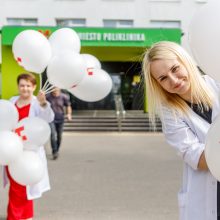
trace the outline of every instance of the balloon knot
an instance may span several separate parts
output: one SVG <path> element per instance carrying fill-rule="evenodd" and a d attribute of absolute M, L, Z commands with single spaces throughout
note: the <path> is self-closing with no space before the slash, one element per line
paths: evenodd
<path fill-rule="evenodd" d="M 19 57 L 17 57 L 17 62 L 21 62 L 23 60 Z"/>
<path fill-rule="evenodd" d="M 93 68 L 87 68 L 87 71 L 88 75 L 93 75 Z"/>

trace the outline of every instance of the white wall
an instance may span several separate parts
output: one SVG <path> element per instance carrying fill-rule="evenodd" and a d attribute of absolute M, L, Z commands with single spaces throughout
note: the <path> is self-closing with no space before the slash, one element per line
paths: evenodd
<path fill-rule="evenodd" d="M 192 17 L 196 10 L 204 4 L 208 0 L 0 0 L 0 27 L 7 24 L 7 18 L 38 18 L 38 25 L 47 26 L 56 26 L 56 18 L 86 18 L 86 26 L 91 27 L 103 27 L 103 19 L 132 20 L 134 20 L 134 27 L 150 27 L 151 25 L 150 20 L 156 20 L 181 21 L 181 28 L 185 34 L 182 39 L 182 45 L 186 48 L 188 48 L 187 36 L 188 26 Z"/>

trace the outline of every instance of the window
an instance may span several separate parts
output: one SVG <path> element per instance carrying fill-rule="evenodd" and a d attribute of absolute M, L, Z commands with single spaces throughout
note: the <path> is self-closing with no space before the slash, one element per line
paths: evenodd
<path fill-rule="evenodd" d="M 54 0 L 57 1 L 85 1 L 83 0 Z"/>
<path fill-rule="evenodd" d="M 150 0 L 150 2 L 181 2 L 181 0 Z"/>
<path fill-rule="evenodd" d="M 104 19 L 103 22 L 104 27 L 121 27 L 119 28 L 124 27 L 133 27 L 133 20 L 112 20 Z"/>
<path fill-rule="evenodd" d="M 135 1 L 133 0 L 101 0 L 104 1 L 115 1 L 120 2 L 131 1 Z"/>
<path fill-rule="evenodd" d="M 10 1 L 18 1 L 16 2 L 21 1 L 19 2 L 24 1 L 32 1 L 32 2 L 37 0 L 7 0 Z"/>
<path fill-rule="evenodd" d="M 196 2 L 201 3 L 205 3 L 209 1 L 207 0 L 196 0 Z"/>
<path fill-rule="evenodd" d="M 86 19 L 56 19 L 57 26 L 69 26 L 73 27 L 71 26 L 78 27 L 82 27 L 86 26 Z"/>
<path fill-rule="evenodd" d="M 7 18 L 7 24 L 9 25 L 24 26 L 36 26 L 38 22 L 39 21 L 35 18 Z"/>
<path fill-rule="evenodd" d="M 161 28 L 181 28 L 181 22 L 179 21 L 168 21 L 164 20 L 166 21 L 162 20 L 164 21 L 158 20 L 151 20 L 150 23 L 150 27 Z"/>

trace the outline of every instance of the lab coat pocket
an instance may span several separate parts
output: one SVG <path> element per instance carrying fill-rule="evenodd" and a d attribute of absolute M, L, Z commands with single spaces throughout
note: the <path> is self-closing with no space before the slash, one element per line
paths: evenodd
<path fill-rule="evenodd" d="M 181 190 L 178 194 L 178 198 L 179 214 L 179 220 L 185 220 L 186 214 L 186 207 L 187 197 L 187 193 L 182 191 Z"/>

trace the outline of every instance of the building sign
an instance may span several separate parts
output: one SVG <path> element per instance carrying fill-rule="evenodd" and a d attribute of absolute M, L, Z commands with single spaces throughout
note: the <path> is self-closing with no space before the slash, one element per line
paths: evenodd
<path fill-rule="evenodd" d="M 103 47 L 107 46 L 118 47 L 146 47 L 150 46 L 155 42 L 162 40 L 167 40 L 176 42 L 180 44 L 181 34 L 181 29 L 165 29 L 157 28 L 159 29 L 149 28 L 100 28 L 78 27 L 72 28 L 77 32 L 81 40 L 81 45 L 87 47 L 85 46 L 94 47 Z M 47 37 L 48 37 L 56 30 L 63 27 L 41 27 L 35 26 L 31 27 L 17 26 L 4 26 L 2 29 L 2 45 L 12 45 L 13 41 L 17 34 L 24 30 L 30 29 L 39 31 Z"/>
<path fill-rule="evenodd" d="M 145 40 L 145 34 L 141 33 L 104 33 L 93 33 L 87 32 L 83 33 L 79 32 L 78 34 L 81 40 L 84 41 L 128 41 L 132 42 L 133 41 L 140 42 L 144 42 Z"/>

